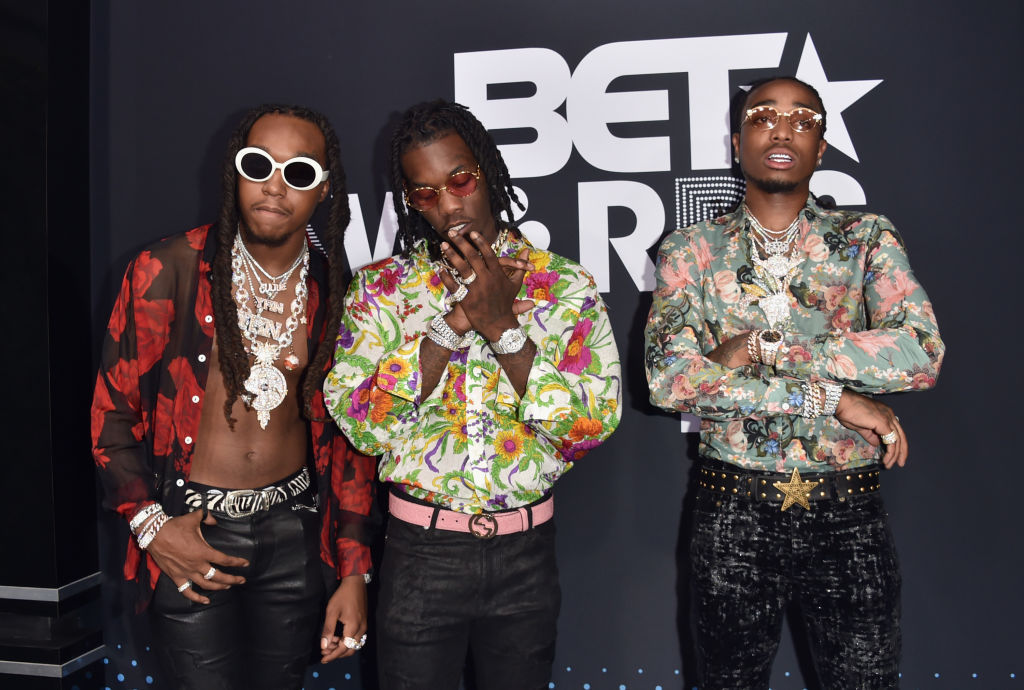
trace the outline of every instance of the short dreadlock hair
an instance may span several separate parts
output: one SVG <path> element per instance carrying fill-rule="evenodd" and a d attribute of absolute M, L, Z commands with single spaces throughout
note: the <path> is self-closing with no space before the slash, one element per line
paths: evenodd
<path fill-rule="evenodd" d="M 440 257 L 440 238 L 418 211 L 406 207 L 402 193 L 405 181 L 400 158 L 410 149 L 431 143 L 451 133 L 458 134 L 467 145 L 479 165 L 487 186 L 492 214 L 499 226 L 513 218 L 511 205 L 513 200 L 522 211 L 526 209 L 516 195 L 505 163 L 492 137 L 482 124 L 465 106 L 440 99 L 413 105 L 402 114 L 391 140 L 390 161 L 393 201 L 399 224 L 397 235 L 403 255 L 408 256 L 417 241 L 425 240 L 432 260 Z"/>

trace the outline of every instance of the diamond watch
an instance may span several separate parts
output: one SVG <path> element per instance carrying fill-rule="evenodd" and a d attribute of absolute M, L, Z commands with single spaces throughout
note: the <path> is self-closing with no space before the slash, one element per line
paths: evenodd
<path fill-rule="evenodd" d="M 777 330 L 763 330 L 758 335 L 762 363 L 771 366 L 775 366 L 777 352 L 783 340 L 783 334 Z"/>
<path fill-rule="evenodd" d="M 520 327 L 507 329 L 503 332 L 498 340 L 489 343 L 494 353 L 500 355 L 517 353 L 523 348 L 527 340 L 527 336 Z"/>

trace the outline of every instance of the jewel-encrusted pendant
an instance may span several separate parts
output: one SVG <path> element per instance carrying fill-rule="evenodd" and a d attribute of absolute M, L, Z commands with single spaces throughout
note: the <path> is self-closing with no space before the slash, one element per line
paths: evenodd
<path fill-rule="evenodd" d="M 285 368 L 291 371 L 295 370 L 300 364 L 298 357 L 294 353 L 287 355 L 284 360 Z"/>
<path fill-rule="evenodd" d="M 276 343 L 255 342 L 253 348 L 256 360 L 244 385 L 245 389 L 253 395 L 251 405 L 257 412 L 257 416 L 261 429 L 265 430 L 269 422 L 270 411 L 278 407 L 287 395 L 287 382 L 282 372 L 272 365 L 278 353 L 278 348 Z"/>
<path fill-rule="evenodd" d="M 774 328 L 788 318 L 790 314 L 789 297 L 785 294 L 772 294 L 758 299 L 758 305 L 763 312 L 770 325 Z"/>
<path fill-rule="evenodd" d="M 792 269 L 792 262 L 789 257 L 783 256 L 771 256 L 763 262 L 770 274 L 780 280 L 786 276 Z"/>
<path fill-rule="evenodd" d="M 272 365 L 257 365 L 252 367 L 250 375 L 244 385 L 247 391 L 254 395 L 250 405 L 256 410 L 261 429 L 266 429 L 270 418 L 270 411 L 278 407 L 287 395 L 287 386 L 285 378 L 282 372 Z"/>

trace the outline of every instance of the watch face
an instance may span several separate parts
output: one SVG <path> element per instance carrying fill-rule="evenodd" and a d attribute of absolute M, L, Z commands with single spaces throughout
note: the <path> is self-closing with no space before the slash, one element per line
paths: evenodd
<path fill-rule="evenodd" d="M 505 330 L 495 344 L 497 345 L 496 352 L 499 354 L 509 354 L 517 352 L 525 345 L 526 339 L 525 333 L 520 328 Z"/>
<path fill-rule="evenodd" d="M 782 339 L 782 335 L 780 332 L 773 330 L 768 330 L 761 333 L 759 337 L 762 342 L 773 343 L 780 342 Z"/>

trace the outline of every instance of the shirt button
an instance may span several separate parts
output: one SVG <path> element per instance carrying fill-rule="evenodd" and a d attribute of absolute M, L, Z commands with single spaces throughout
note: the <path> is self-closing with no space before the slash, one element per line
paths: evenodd
<path fill-rule="evenodd" d="M 182 487 L 186 484 L 185 483 L 184 479 L 179 478 L 176 482 L 177 487 Z"/>
<path fill-rule="evenodd" d="M 187 445 L 191 445 L 193 440 L 191 436 L 186 436 L 184 439 L 184 440 Z"/>
<path fill-rule="evenodd" d="M 199 354 L 197 358 L 199 362 L 204 362 L 208 359 L 207 358 L 205 354 Z"/>
<path fill-rule="evenodd" d="M 213 320 L 213 319 L 212 315 L 208 315 L 204 317 L 204 321 L 207 323 L 211 323 Z"/>
<path fill-rule="evenodd" d="M 791 407 L 790 406 L 789 403 L 783 403 L 782 405 L 782 409 L 787 410 Z"/>
<path fill-rule="evenodd" d="M 195 403 L 199 403 L 200 399 L 199 396 L 193 396 L 192 398 L 192 402 Z"/>

